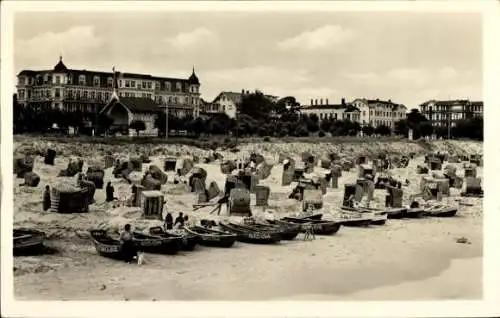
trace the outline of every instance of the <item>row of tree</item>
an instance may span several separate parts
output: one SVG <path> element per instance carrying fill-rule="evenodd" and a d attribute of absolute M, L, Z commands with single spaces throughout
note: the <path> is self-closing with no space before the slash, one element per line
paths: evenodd
<path fill-rule="evenodd" d="M 286 97 L 274 102 L 270 100 L 260 92 L 255 92 L 244 96 L 238 107 L 239 112 L 237 119 L 230 118 L 224 114 L 219 114 L 215 116 L 203 116 L 196 118 L 189 117 L 179 118 L 168 116 L 168 131 L 183 131 L 192 136 L 209 135 L 229 135 L 245 137 L 252 136 L 268 136 L 281 137 L 290 136 L 303 137 L 312 135 L 325 136 L 354 136 L 362 133 L 367 136 L 376 135 L 386 136 L 391 134 L 407 136 L 411 128 L 415 139 L 434 135 L 445 138 L 451 137 L 483 140 L 483 118 L 470 118 L 457 121 L 455 127 L 433 127 L 430 121 L 416 109 L 412 109 L 405 119 L 395 122 L 394 127 L 366 125 L 362 127 L 359 123 L 346 120 L 338 120 L 330 118 L 320 119 L 314 114 L 308 115 L 299 113 L 299 103 L 292 97 Z M 118 128 L 123 131 L 124 127 L 114 127 L 112 118 L 94 113 L 68 112 L 52 109 L 36 110 L 30 107 L 18 107 L 14 100 L 14 133 L 38 133 L 53 130 L 54 124 L 62 131 L 67 131 L 68 127 L 73 127 L 75 133 L 91 133 L 92 129 L 96 129 L 95 134 L 113 134 Z M 161 136 L 165 136 L 166 122 L 166 117 L 164 113 L 160 113 L 154 123 Z M 147 128 L 143 121 L 133 121 L 128 128 L 135 130 L 137 134 Z"/>

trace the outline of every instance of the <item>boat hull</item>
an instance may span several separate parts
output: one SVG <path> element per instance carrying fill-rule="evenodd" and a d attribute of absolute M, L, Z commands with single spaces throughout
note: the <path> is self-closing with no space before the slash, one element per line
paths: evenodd
<path fill-rule="evenodd" d="M 457 208 L 447 207 L 449 208 L 445 208 L 438 210 L 424 210 L 424 215 L 434 217 L 453 217 L 457 214 L 458 210 Z"/>
<path fill-rule="evenodd" d="M 265 231 L 251 230 L 235 225 L 236 224 L 219 223 L 219 227 L 224 230 L 231 232 L 237 235 L 237 240 L 241 242 L 255 244 L 271 244 L 278 243 L 281 239 L 280 233 L 276 232 Z"/>
<path fill-rule="evenodd" d="M 409 218 L 420 218 L 424 217 L 424 209 L 422 208 L 409 208 L 406 212 L 406 217 Z"/>
<path fill-rule="evenodd" d="M 177 254 L 180 248 L 182 238 L 169 238 L 157 236 L 149 236 L 133 232 L 133 241 L 137 249 L 140 251 L 148 253 L 162 254 L 173 255 Z"/>
<path fill-rule="evenodd" d="M 108 258 L 118 260 L 124 260 L 125 256 L 123 252 L 122 246 L 118 240 L 113 239 L 108 236 L 107 231 L 103 230 L 91 230 L 90 233 L 91 239 L 96 250 L 99 255 Z"/>
<path fill-rule="evenodd" d="M 13 239 L 13 254 L 17 256 L 18 255 L 28 255 L 37 254 L 41 253 L 44 247 L 45 236 L 46 237 L 45 233 L 40 231 L 28 229 L 18 229 L 14 230 Z"/>
<path fill-rule="evenodd" d="M 338 232 L 342 224 L 341 222 L 335 221 L 318 220 L 298 218 L 286 217 L 280 220 L 297 224 L 301 225 L 301 232 L 306 232 L 311 226 L 315 235 L 332 235 Z"/>
<path fill-rule="evenodd" d="M 198 238 L 198 244 L 202 246 L 211 247 L 225 248 L 229 248 L 233 246 L 237 239 L 237 235 L 228 233 L 220 234 L 223 232 L 213 230 L 203 229 L 199 229 L 196 227 L 192 228 L 185 228 L 186 232 L 196 235 Z"/>

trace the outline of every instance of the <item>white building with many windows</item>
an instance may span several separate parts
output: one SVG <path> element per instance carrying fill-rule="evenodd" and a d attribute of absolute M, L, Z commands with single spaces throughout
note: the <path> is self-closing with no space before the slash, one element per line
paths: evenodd
<path fill-rule="evenodd" d="M 351 104 L 360 110 L 360 123 L 362 126 L 369 125 L 376 127 L 383 125 L 387 126 L 393 129 L 395 122 L 406 118 L 407 109 L 404 105 L 395 103 L 390 100 L 386 101 L 375 99 L 366 99 L 354 99 Z"/>

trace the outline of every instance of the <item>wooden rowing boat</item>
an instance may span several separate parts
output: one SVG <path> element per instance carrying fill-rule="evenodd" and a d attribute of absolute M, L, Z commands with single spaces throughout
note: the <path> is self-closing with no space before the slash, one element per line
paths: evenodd
<path fill-rule="evenodd" d="M 448 206 L 440 206 L 436 207 L 424 207 L 424 215 L 428 216 L 439 217 L 452 217 L 456 215 L 458 211 L 458 207 Z"/>
<path fill-rule="evenodd" d="M 153 236 L 137 232 L 133 232 L 133 241 L 135 245 L 138 250 L 143 252 L 165 254 L 171 255 L 175 255 L 179 251 L 182 240 L 182 237 L 178 236 L 168 237 Z"/>
<path fill-rule="evenodd" d="M 169 231 L 165 232 L 162 227 L 158 226 L 156 227 L 151 227 L 149 230 L 149 234 L 153 236 L 157 236 L 167 238 L 177 238 L 180 245 L 180 250 L 189 251 L 193 251 L 198 243 L 200 238 L 196 235 L 183 230 L 184 229 L 174 230 L 177 232 L 171 232 Z"/>
<path fill-rule="evenodd" d="M 314 220 L 299 218 L 285 217 L 280 220 L 284 221 L 299 224 L 301 225 L 301 232 L 306 232 L 310 227 L 313 231 L 315 235 L 332 235 L 338 232 L 342 224 L 342 223 L 337 221 L 319 220 Z"/>
<path fill-rule="evenodd" d="M 372 218 L 371 222 L 368 224 L 377 225 L 385 225 L 388 218 L 388 214 L 387 210 L 383 209 L 379 209 L 366 207 L 358 207 L 356 208 L 352 207 L 342 206 L 340 210 L 353 213 L 361 213 L 361 216 L 364 216 L 368 218 Z"/>
<path fill-rule="evenodd" d="M 40 252 L 44 246 L 43 244 L 47 235 L 43 232 L 32 229 L 19 228 L 21 229 L 14 229 L 13 234 L 13 251 L 14 255 L 35 254 Z"/>
<path fill-rule="evenodd" d="M 109 258 L 120 260 L 124 260 L 124 254 L 122 250 L 122 245 L 119 240 L 113 238 L 109 236 L 106 230 L 102 230 L 90 230 L 90 236 L 94 246 L 99 255 Z"/>
<path fill-rule="evenodd" d="M 199 239 L 198 244 L 200 245 L 212 247 L 222 247 L 227 248 L 232 247 L 237 239 L 237 235 L 229 232 L 206 228 L 198 226 L 194 226 L 192 227 L 185 227 L 184 230 L 189 233 L 196 235 Z"/>
<path fill-rule="evenodd" d="M 345 226 L 356 227 L 365 227 L 369 226 L 372 222 L 374 218 L 374 214 L 372 213 L 362 213 L 358 211 L 352 211 L 341 209 L 340 213 L 339 214 L 339 220 L 338 222 Z"/>
<path fill-rule="evenodd" d="M 237 235 L 237 240 L 241 242 L 256 244 L 269 244 L 278 243 L 281 239 L 281 234 L 277 232 L 273 232 L 264 230 L 258 230 L 232 223 L 219 222 L 219 227 L 226 231 L 231 232 Z"/>

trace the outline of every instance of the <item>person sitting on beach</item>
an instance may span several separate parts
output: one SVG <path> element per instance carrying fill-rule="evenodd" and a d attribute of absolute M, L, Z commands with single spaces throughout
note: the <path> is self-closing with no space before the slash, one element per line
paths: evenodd
<path fill-rule="evenodd" d="M 130 224 L 126 224 L 123 231 L 120 236 L 120 241 L 122 245 L 122 249 L 124 257 L 125 262 L 130 263 L 131 263 L 135 256 L 137 256 L 137 252 L 134 245 L 133 240 L 133 235 L 131 231 L 131 226 Z"/>
<path fill-rule="evenodd" d="M 43 211 L 46 211 L 50 209 L 51 205 L 51 200 L 50 189 L 49 185 L 46 185 L 45 190 L 43 196 Z"/>
<path fill-rule="evenodd" d="M 185 223 L 184 219 L 183 212 L 179 212 L 179 214 L 177 218 L 176 218 L 174 223 L 174 227 L 178 224 L 179 224 L 178 228 L 180 228 L 184 226 L 184 221 Z"/>
<path fill-rule="evenodd" d="M 173 229 L 173 217 L 171 213 L 169 212 L 167 212 L 165 219 L 165 221 L 164 226 L 165 230 L 169 230 Z"/>
<path fill-rule="evenodd" d="M 116 200 L 118 199 L 114 197 L 114 188 L 109 181 L 106 187 L 106 202 L 110 202 Z"/>

